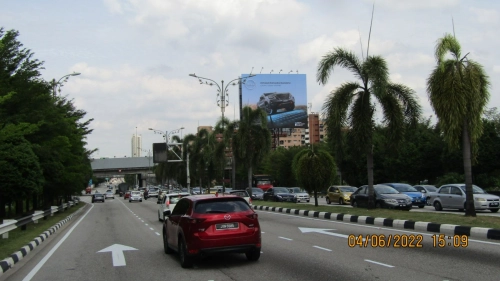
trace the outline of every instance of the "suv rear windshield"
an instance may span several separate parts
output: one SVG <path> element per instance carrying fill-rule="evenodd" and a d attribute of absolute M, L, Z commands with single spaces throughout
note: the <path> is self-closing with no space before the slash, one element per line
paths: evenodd
<path fill-rule="evenodd" d="M 205 200 L 197 202 L 194 209 L 194 212 L 200 214 L 219 213 L 238 212 L 242 212 L 247 211 L 251 209 L 248 204 L 244 199 L 238 198 L 231 198 L 231 200 L 226 200 L 222 199 L 218 200 Z"/>

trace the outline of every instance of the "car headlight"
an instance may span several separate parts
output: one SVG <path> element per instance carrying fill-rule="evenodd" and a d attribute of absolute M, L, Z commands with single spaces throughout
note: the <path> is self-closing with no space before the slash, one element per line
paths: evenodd
<path fill-rule="evenodd" d="M 411 198 L 407 198 L 406 201 L 407 203 L 411 203 L 412 202 Z"/>
<path fill-rule="evenodd" d="M 476 198 L 475 196 L 474 200 L 476 201 L 480 201 L 483 202 L 487 200 L 483 198 Z"/>
<path fill-rule="evenodd" d="M 297 195 L 294 195 L 293 198 L 297 198 Z"/>
<path fill-rule="evenodd" d="M 397 204 L 397 200 L 395 199 L 384 199 L 384 202 L 388 203 Z"/>
<path fill-rule="evenodd" d="M 281 195 L 277 195 L 276 194 L 277 198 L 282 198 L 282 196 Z"/>

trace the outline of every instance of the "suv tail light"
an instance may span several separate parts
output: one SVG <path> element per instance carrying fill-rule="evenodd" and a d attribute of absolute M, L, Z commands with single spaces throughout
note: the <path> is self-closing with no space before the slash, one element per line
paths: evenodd
<path fill-rule="evenodd" d="M 205 218 L 195 218 L 189 217 L 185 219 L 188 221 L 186 222 L 193 224 L 201 223 L 202 222 L 206 220 Z"/>
<path fill-rule="evenodd" d="M 166 207 L 169 207 L 170 203 L 170 199 L 168 198 L 167 197 L 166 201 L 165 205 L 166 203 Z"/>
<path fill-rule="evenodd" d="M 252 219 L 257 219 L 258 218 L 258 214 L 256 213 L 254 213 L 246 216 L 249 218 Z"/>

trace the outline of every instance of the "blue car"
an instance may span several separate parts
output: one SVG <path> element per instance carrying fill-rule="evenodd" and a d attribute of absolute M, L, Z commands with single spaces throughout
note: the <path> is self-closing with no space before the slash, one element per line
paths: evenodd
<path fill-rule="evenodd" d="M 400 183 L 383 183 L 383 185 L 391 186 L 392 187 L 401 193 L 405 194 L 411 197 L 412 201 L 412 206 L 417 206 L 420 208 L 424 208 L 426 204 L 426 195 L 416 189 L 412 186 L 408 184 Z"/>

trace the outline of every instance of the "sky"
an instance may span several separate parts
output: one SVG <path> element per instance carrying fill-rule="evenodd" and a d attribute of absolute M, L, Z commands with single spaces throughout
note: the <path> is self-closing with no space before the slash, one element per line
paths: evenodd
<path fill-rule="evenodd" d="M 336 68 L 325 85 L 320 85 L 316 80 L 317 65 L 323 56 L 337 47 L 347 48 L 360 57 L 366 55 L 372 10 L 374 4 L 374 14 L 368 54 L 383 56 L 387 61 L 392 82 L 404 84 L 414 90 L 423 109 L 423 117 L 434 116 L 426 90 L 426 81 L 435 65 L 434 50 L 437 40 L 453 30 L 462 47 L 462 54 L 482 64 L 491 81 L 489 108 L 500 107 L 500 58 L 497 53 L 500 48 L 500 1 L 420 0 L 403 1 L 397 0 L 356 1 L 350 0 L 208 0 L 99 0 L 71 1 L 1 0 L 0 5 L 1 28 L 20 31 L 19 41 L 34 53 L 34 58 L 44 62 L 42 77 L 47 80 L 58 79 L 69 73 L 78 72 L 82 75 L 70 77 L 61 89 L 61 94 L 73 100 L 76 107 L 87 112 L 86 119 L 94 118 L 89 127 L 94 130 L 87 138 L 87 149 L 98 149 L 93 158 L 131 156 L 131 138 L 136 132 L 142 136 L 142 155 L 146 156 L 154 143 L 163 142 L 162 134 L 155 134 L 147 128 L 169 132 L 184 127 L 178 132 L 183 135 L 196 132 L 198 126 L 214 126 L 221 116 L 221 110 L 217 104 L 217 87 L 199 83 L 191 74 L 209 78 L 220 84 L 237 78 L 242 74 L 280 74 L 297 73 L 306 75 L 308 105 L 311 112 L 320 112 L 330 92 L 344 82 L 357 79 L 346 69 Z M 228 106 L 223 114 L 232 120 L 239 116 L 238 86 L 229 86 Z"/>

